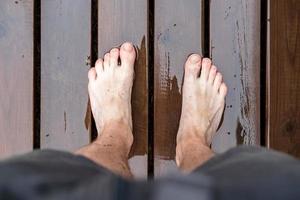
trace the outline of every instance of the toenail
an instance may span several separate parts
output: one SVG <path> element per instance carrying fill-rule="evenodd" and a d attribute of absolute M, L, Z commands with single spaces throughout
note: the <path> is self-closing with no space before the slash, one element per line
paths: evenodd
<path fill-rule="evenodd" d="M 201 57 L 199 55 L 195 54 L 191 55 L 191 59 L 190 57 L 192 63 L 196 63 L 200 61 L 201 59 Z"/>
<path fill-rule="evenodd" d="M 126 51 L 131 51 L 132 49 L 132 44 L 128 43 L 124 43 L 124 45 L 123 46 Z"/>
<path fill-rule="evenodd" d="M 113 52 L 115 53 L 119 50 L 117 48 L 113 48 L 112 51 Z"/>
<path fill-rule="evenodd" d="M 111 54 L 107 53 L 104 55 L 105 56 L 103 57 L 108 59 L 110 56 L 110 55 Z"/>
<path fill-rule="evenodd" d="M 208 63 L 212 62 L 211 61 L 209 58 L 205 58 L 204 57 L 203 62 Z"/>
<path fill-rule="evenodd" d="M 96 64 L 94 65 L 99 65 L 103 63 L 103 60 L 101 59 L 97 59 Z"/>

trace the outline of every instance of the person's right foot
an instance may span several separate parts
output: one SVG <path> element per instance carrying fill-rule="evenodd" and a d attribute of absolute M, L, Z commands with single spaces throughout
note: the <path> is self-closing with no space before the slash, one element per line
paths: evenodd
<path fill-rule="evenodd" d="M 200 138 L 205 143 L 204 145 L 210 146 L 214 135 L 215 134 L 221 119 L 223 113 L 227 89 L 226 85 L 222 81 L 222 75 L 218 72 L 216 67 L 212 63 L 210 59 L 206 58 L 201 59 L 200 55 L 194 54 L 187 59 L 185 66 L 185 72 L 183 88 L 183 98 L 181 118 L 177 138 L 177 144 L 183 141 L 187 138 L 194 137 Z"/>

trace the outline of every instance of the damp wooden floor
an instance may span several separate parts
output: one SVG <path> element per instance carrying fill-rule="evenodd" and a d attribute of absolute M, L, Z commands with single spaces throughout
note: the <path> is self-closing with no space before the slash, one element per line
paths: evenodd
<path fill-rule="evenodd" d="M 300 2 L 291 0 L 274 0 L 270 1 L 250 0 L 184 0 L 18 0 L 1 0 L 0 5 L 0 159 L 38 149 L 48 148 L 71 151 L 90 143 L 97 135 L 88 102 L 87 83 L 87 72 L 94 64 L 97 57 L 101 57 L 113 47 L 117 47 L 125 41 L 132 41 L 138 50 L 138 57 L 135 67 L 135 80 L 132 97 L 134 130 L 134 142 L 129 160 L 133 173 L 138 177 L 162 176 L 177 170 L 174 159 L 176 142 L 176 135 L 181 109 L 181 93 L 183 77 L 183 66 L 188 54 L 198 53 L 211 58 L 218 67 L 229 87 L 224 116 L 220 127 L 212 145 L 213 150 L 219 153 L 240 144 L 255 145 L 263 145 L 287 152 L 300 157 L 300 62 L 300 12 Z"/>

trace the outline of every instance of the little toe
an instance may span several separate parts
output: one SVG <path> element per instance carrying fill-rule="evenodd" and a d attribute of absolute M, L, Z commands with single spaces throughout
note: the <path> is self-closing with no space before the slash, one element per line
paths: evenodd
<path fill-rule="evenodd" d="M 202 61 L 202 66 L 200 78 L 203 81 L 207 81 L 208 79 L 208 77 L 209 75 L 212 62 L 211 61 L 209 58 L 204 58 Z"/>
<path fill-rule="evenodd" d="M 106 53 L 104 56 L 104 69 L 108 69 L 110 66 L 110 53 Z"/>
<path fill-rule="evenodd" d="M 103 60 L 102 59 L 98 59 L 96 62 L 95 67 L 96 72 L 99 77 L 99 73 L 100 75 L 103 71 L 104 70 L 103 66 L 104 68 L 103 64 Z"/>
<path fill-rule="evenodd" d="M 210 70 L 208 78 L 208 82 L 211 84 L 213 84 L 215 78 L 217 73 L 217 69 L 216 66 L 212 65 Z"/>
<path fill-rule="evenodd" d="M 224 98 L 226 96 L 227 92 L 227 90 L 228 90 L 226 85 L 224 82 L 220 85 L 219 92 L 222 98 Z"/>
<path fill-rule="evenodd" d="M 134 47 L 131 43 L 127 42 L 123 43 L 125 44 L 122 44 L 120 51 L 121 65 L 127 67 L 125 66 L 129 66 L 133 67 L 135 61 L 136 55 L 136 53 Z"/>
<path fill-rule="evenodd" d="M 196 79 L 198 77 L 199 77 L 201 65 L 201 56 L 197 54 L 193 54 L 189 56 L 185 64 L 185 76 L 188 77 L 192 77 Z"/>
<path fill-rule="evenodd" d="M 214 90 L 217 91 L 218 91 L 222 82 L 222 77 L 221 73 L 218 72 L 216 75 L 213 85 Z"/>
<path fill-rule="evenodd" d="M 95 81 L 96 79 L 96 71 L 95 67 L 92 67 L 88 72 L 88 77 L 89 81 Z"/>
<path fill-rule="evenodd" d="M 114 66 L 115 68 L 118 64 L 119 54 L 119 49 L 117 48 L 113 48 L 110 52 L 110 65 Z"/>

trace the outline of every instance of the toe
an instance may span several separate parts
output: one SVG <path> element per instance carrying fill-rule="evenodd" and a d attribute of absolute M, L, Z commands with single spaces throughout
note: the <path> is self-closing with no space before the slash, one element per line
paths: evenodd
<path fill-rule="evenodd" d="M 218 72 L 216 75 L 213 85 L 215 91 L 218 91 L 222 82 L 222 77 L 221 73 Z"/>
<path fill-rule="evenodd" d="M 217 70 L 216 66 L 212 65 L 210 70 L 208 78 L 208 82 L 211 84 L 213 84 L 217 71 Z"/>
<path fill-rule="evenodd" d="M 106 53 L 104 56 L 104 69 L 108 69 L 110 66 L 110 53 Z"/>
<path fill-rule="evenodd" d="M 96 72 L 98 75 L 102 73 L 104 68 L 103 67 L 103 60 L 102 59 L 98 59 L 96 62 L 95 67 Z"/>
<path fill-rule="evenodd" d="M 197 54 L 193 54 L 189 56 L 185 64 L 185 76 L 188 77 L 192 77 L 197 78 L 199 76 L 201 65 L 201 56 Z"/>
<path fill-rule="evenodd" d="M 120 51 L 121 65 L 127 67 L 129 66 L 133 67 L 135 61 L 136 55 L 136 53 L 134 47 L 131 43 L 127 42 L 123 43 L 125 44 L 122 44 Z"/>
<path fill-rule="evenodd" d="M 202 61 L 202 67 L 200 79 L 204 81 L 207 81 L 208 79 L 208 77 L 209 75 L 212 62 L 211 61 L 209 58 L 204 58 Z"/>
<path fill-rule="evenodd" d="M 223 99 L 226 95 L 227 93 L 227 89 L 228 90 L 226 85 L 224 82 L 220 85 L 219 92 Z"/>
<path fill-rule="evenodd" d="M 96 80 L 96 70 L 93 66 L 88 72 L 88 75 L 89 81 L 93 81 Z"/>
<path fill-rule="evenodd" d="M 116 66 L 118 65 L 119 53 L 119 49 L 115 48 L 113 48 L 110 52 L 110 63 L 112 66 Z"/>

